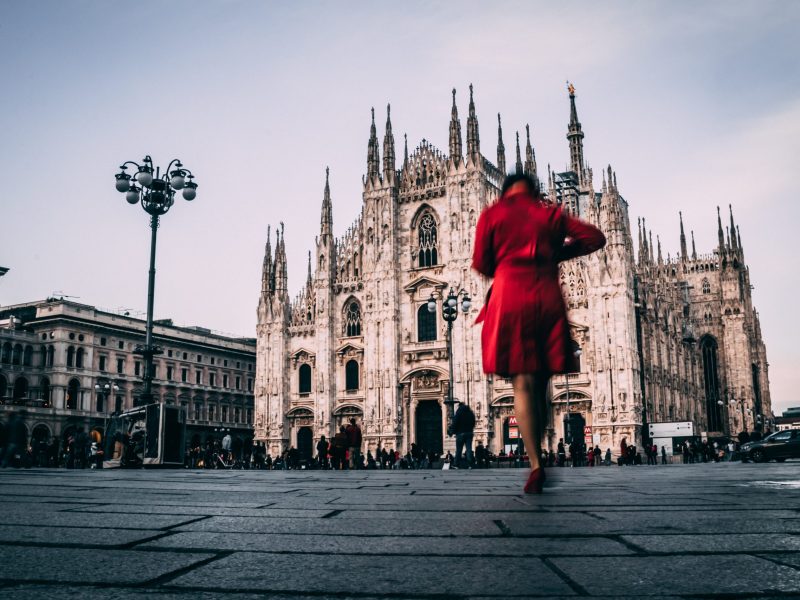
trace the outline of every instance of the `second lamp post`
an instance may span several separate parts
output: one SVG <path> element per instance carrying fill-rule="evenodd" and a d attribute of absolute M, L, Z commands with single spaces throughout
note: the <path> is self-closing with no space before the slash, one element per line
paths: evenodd
<path fill-rule="evenodd" d="M 467 292 L 463 289 L 457 292 L 451 287 L 447 297 L 443 297 L 442 310 L 442 318 L 447 322 L 447 346 L 449 369 L 449 374 L 448 397 L 444 402 L 447 406 L 448 418 L 448 432 L 451 431 L 454 412 L 454 405 L 456 401 L 453 394 L 454 383 L 452 343 L 452 336 L 453 322 L 458 318 L 458 310 L 459 298 L 461 303 L 461 309 L 464 313 L 468 312 L 471 306 L 471 299 Z M 435 313 L 437 308 L 437 301 L 432 293 L 427 303 L 428 312 Z"/>

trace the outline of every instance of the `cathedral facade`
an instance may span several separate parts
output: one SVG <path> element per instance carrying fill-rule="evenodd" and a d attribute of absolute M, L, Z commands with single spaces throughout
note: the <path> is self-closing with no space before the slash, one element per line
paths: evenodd
<path fill-rule="evenodd" d="M 255 435 L 274 455 L 293 445 L 309 457 L 321 434 L 329 438 L 353 416 L 362 426 L 366 449 L 408 449 L 413 442 L 425 450 L 444 451 L 455 446 L 447 431 L 449 393 L 472 407 L 476 416 L 475 438 L 496 453 L 518 443 L 511 381 L 481 372 L 480 326 L 473 326 L 490 282 L 470 269 L 475 227 L 481 209 L 497 199 L 507 166 L 499 113 L 496 163 L 481 154 L 478 121 L 471 86 L 464 148 L 454 89 L 447 155 L 424 139 L 410 155 L 406 141 L 402 160 L 397 160 L 389 108 L 381 149 L 373 109 L 361 214 L 340 239 L 333 236 L 331 187 L 327 170 L 316 247 L 310 252 L 306 283 L 296 296 L 289 296 L 283 225 L 278 231 L 274 250 L 268 233 L 258 307 Z M 573 86 L 569 86 L 569 167 L 561 173 L 548 168 L 543 189 L 547 200 L 600 227 L 607 237 L 607 247 L 592 255 L 562 263 L 560 274 L 579 370 L 552 378 L 547 444 L 553 447 L 564 434 L 616 451 L 622 438 L 641 445 L 649 423 L 692 422 L 695 435 L 729 435 L 763 428 L 771 414 L 766 352 L 751 294 L 750 277 L 738 228 L 731 213 L 726 233 L 718 210 L 718 246 L 709 253 L 697 254 L 692 233 L 690 250 L 681 220 L 679 256 L 665 258 L 643 221 L 638 221 L 635 243 L 627 206 L 610 165 L 598 182 L 583 158 L 583 130 L 578 119 Z M 450 291 L 464 291 L 474 300 L 466 313 L 460 311 L 449 335 L 441 307 Z M 528 126 L 524 154 L 517 132 L 514 169 L 540 177 Z M 435 313 L 427 309 L 431 298 L 438 304 Z"/>

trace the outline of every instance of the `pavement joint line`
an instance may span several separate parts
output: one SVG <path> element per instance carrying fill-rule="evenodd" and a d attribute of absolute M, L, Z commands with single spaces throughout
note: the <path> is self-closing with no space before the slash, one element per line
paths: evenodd
<path fill-rule="evenodd" d="M 164 583 L 171 581 L 196 569 L 204 567 L 210 563 L 230 556 L 234 552 L 220 552 L 215 555 L 178 569 L 169 572 L 135 586 L 136 587 L 155 586 L 159 586 Z"/>
<path fill-rule="evenodd" d="M 633 551 L 638 555 L 647 555 L 648 553 L 645 549 L 627 540 L 624 535 L 612 535 L 614 534 L 606 536 L 610 539 L 619 543 L 624 546 Z"/>
<path fill-rule="evenodd" d="M 571 579 L 566 573 L 549 560 L 550 559 L 546 557 L 540 560 L 547 567 L 567 585 L 568 585 L 575 594 L 579 596 L 588 596 L 590 595 L 588 591 L 576 582 Z"/>
<path fill-rule="evenodd" d="M 323 503 L 326 505 L 331 504 L 332 504 L 341 498 L 341 496 L 337 496 L 337 497 L 331 499 Z"/>
<path fill-rule="evenodd" d="M 190 549 L 154 546 L 145 548 L 132 548 L 131 551 L 138 551 L 155 552 L 167 554 L 182 554 L 215 553 L 227 552 L 233 554 L 242 553 L 293 556 L 330 556 L 330 552 L 323 551 L 287 550 L 264 550 L 242 549 L 237 550 L 213 548 L 194 547 Z M 430 552 L 426 551 L 425 558 L 487 558 L 505 560 L 511 558 L 560 558 L 583 559 L 585 555 L 577 555 L 573 553 L 551 553 L 545 554 L 534 552 L 523 552 L 517 553 L 512 556 L 508 554 L 497 554 L 482 552 L 468 552 L 455 554 Z M 381 555 L 387 558 L 419 558 L 420 554 L 416 552 L 403 552 Z M 355 551 L 349 552 L 337 551 L 337 556 L 375 556 L 375 552 L 363 552 Z M 609 555 L 618 558 L 631 558 L 633 555 L 621 554 Z M 96 548 L 82 545 L 80 549 L 94 549 Z M 109 547 L 100 547 L 107 550 Z"/>
<path fill-rule="evenodd" d="M 512 536 L 511 530 L 508 526 L 502 519 L 492 520 L 502 533 L 502 537 L 508 537 Z"/>
<path fill-rule="evenodd" d="M 88 527 L 85 525 L 71 525 L 49 524 L 31 524 L 27 523 L 21 524 L 4 524 L 2 525 L 17 527 L 59 529 L 79 529 L 84 530 Z M 90 528 L 101 530 L 119 530 L 132 531 L 155 530 L 152 528 L 133 527 L 117 526 L 104 526 L 93 524 Z M 5 544 L 10 542 L 2 542 Z"/>
<path fill-rule="evenodd" d="M 219 593 L 258 594 L 264 597 L 277 596 L 290 596 L 332 598 L 366 598 L 370 599 L 379 598 L 409 600 L 407 599 L 432 600 L 469 600 L 470 596 L 450 593 L 392 593 L 375 593 L 352 591 L 337 592 L 279 588 L 275 589 L 255 588 L 226 588 L 222 590 L 217 587 L 195 586 L 190 587 L 186 586 L 163 585 L 155 588 L 159 591 L 175 591 L 196 593 L 201 592 Z M 525 598 L 533 597 L 538 595 L 524 594 Z M 504 595 L 497 598 L 507 598 L 512 596 Z M 480 594 L 484 597 L 493 597 L 490 595 Z"/>
<path fill-rule="evenodd" d="M 504 536 L 499 534 L 471 535 L 445 534 L 395 534 L 389 535 L 382 533 L 371 534 L 363 533 L 356 533 L 338 532 L 334 534 L 328 534 L 317 532 L 292 532 L 282 533 L 267 532 L 258 534 L 267 536 L 272 535 L 310 536 L 329 535 L 334 535 L 338 537 L 391 538 L 463 538 L 496 539 Z M 177 533 L 202 533 L 225 534 L 234 534 L 253 533 L 252 531 L 230 530 L 197 530 L 178 530 Z M 525 538 L 554 537 L 551 535 L 517 535 L 513 537 Z M 579 538 L 592 537 L 603 537 L 598 535 L 592 536 L 576 534 L 573 536 L 561 536 L 564 537 L 575 537 Z"/>
<path fill-rule="evenodd" d="M 168 532 L 178 527 L 189 525 L 205 520 L 212 518 L 212 515 L 204 515 L 183 522 L 161 528 L 157 528 L 157 530 Z"/>
<path fill-rule="evenodd" d="M 609 520 L 599 515 L 594 512 L 590 511 L 572 511 L 574 512 L 578 512 L 578 514 L 584 514 L 587 516 L 601 521 L 606 522 Z M 608 511 L 611 512 L 615 512 L 613 511 Z"/>
<path fill-rule="evenodd" d="M 198 515 L 190 515 L 183 512 L 176 512 L 162 511 L 157 513 L 137 512 L 128 512 L 122 513 L 118 510 L 85 510 L 85 507 L 77 507 L 73 509 L 54 512 L 61 513 L 93 514 L 96 515 L 109 514 L 146 515 L 156 514 L 160 516 L 184 516 L 189 517 Z M 246 508 L 243 510 L 266 510 L 270 508 L 279 511 L 286 511 L 288 510 L 301 512 L 304 511 L 319 511 L 323 509 L 318 509 L 302 507 L 278 507 L 267 505 L 263 507 Z M 306 516 L 289 517 L 285 515 L 277 514 L 273 516 L 267 514 L 262 515 L 256 515 L 262 518 L 310 518 Z M 198 516 L 212 517 L 216 516 L 221 517 L 230 517 L 247 518 L 249 516 L 217 514 L 200 515 Z M 220 508 L 235 510 L 241 510 L 234 507 L 221 506 Z M 181 507 L 175 507 L 175 511 L 180 511 Z M 98 505 L 112 507 L 114 505 Z"/>
<path fill-rule="evenodd" d="M 171 531 L 163 531 L 163 532 L 141 539 L 132 541 L 115 547 L 121 549 L 130 550 L 134 549 L 138 545 L 148 543 L 167 537 L 175 535 L 175 533 Z"/>
<path fill-rule="evenodd" d="M 278 502 L 271 502 L 266 504 L 255 507 L 255 509 L 263 509 L 272 506 Z M 237 507 L 222 507 L 225 508 L 233 508 L 235 509 Z"/>
<path fill-rule="evenodd" d="M 319 518 L 326 519 L 331 518 L 336 516 L 344 512 L 344 509 L 338 509 L 330 511 L 329 513 L 327 513 Z"/>
<path fill-rule="evenodd" d="M 790 567 L 796 570 L 800 570 L 797 565 L 794 565 L 780 560 L 780 557 L 773 557 L 767 555 L 780 553 L 781 554 L 785 554 L 788 550 L 770 551 L 751 551 L 746 552 L 749 554 L 757 558 L 761 558 L 770 562 L 786 567 Z"/>

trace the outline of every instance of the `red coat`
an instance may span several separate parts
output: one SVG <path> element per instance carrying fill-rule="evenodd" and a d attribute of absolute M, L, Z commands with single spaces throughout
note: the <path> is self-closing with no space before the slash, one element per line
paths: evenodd
<path fill-rule="evenodd" d="M 559 283 L 558 262 L 591 253 L 605 246 L 605 237 L 598 228 L 568 215 L 555 205 L 547 204 L 524 193 L 504 196 L 496 203 L 486 208 L 478 220 L 472 267 L 481 274 L 495 278 L 476 322 L 483 322 L 482 339 L 483 367 L 485 372 L 507 376 L 539 372 L 562 373 L 570 369 L 573 361 L 566 310 Z"/>

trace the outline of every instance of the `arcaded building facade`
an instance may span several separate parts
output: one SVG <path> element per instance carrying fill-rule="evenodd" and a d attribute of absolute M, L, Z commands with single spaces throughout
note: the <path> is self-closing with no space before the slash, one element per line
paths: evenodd
<path fill-rule="evenodd" d="M 30 437 L 47 440 L 56 435 L 63 442 L 70 432 L 80 428 L 102 432 L 109 416 L 137 405 L 142 389 L 143 360 L 135 351 L 145 338 L 145 320 L 67 300 L 51 298 L 46 300 L 0 307 L 0 418 L 13 411 L 25 411 L 25 421 Z M 154 340 L 164 351 L 155 358 L 154 401 L 185 407 L 188 443 L 201 444 L 209 437 L 222 437 L 222 429 L 243 440 L 252 437 L 256 346 L 255 339 L 224 336 L 201 327 L 176 327 L 169 319 L 154 323 Z"/>
<path fill-rule="evenodd" d="M 726 234 L 718 214 L 719 246 L 702 255 L 689 248 L 681 221 L 679 256 L 665 258 L 641 219 L 633 233 L 628 207 L 610 165 L 598 178 L 584 159 L 582 127 L 577 116 L 574 88 L 569 88 L 569 166 L 562 172 L 539 170 L 527 125 L 524 152 L 517 133 L 513 164 L 507 165 L 499 114 L 496 162 L 481 154 L 478 120 L 471 85 L 464 146 L 454 89 L 446 154 L 424 139 L 410 154 L 405 142 L 402 157 L 397 159 L 389 109 L 382 144 L 378 139 L 373 110 L 361 212 L 342 238 L 333 236 L 333 199 L 328 171 L 325 177 L 319 234 L 309 258 L 306 284 L 292 297 L 287 287 L 287 266 L 283 225 L 278 231 L 274 249 L 268 234 L 258 306 L 255 435 L 275 453 L 291 445 L 308 454 L 321 435 L 330 436 L 352 415 L 361 423 L 367 448 L 408 449 L 413 442 L 428 450 L 446 450 L 455 444 L 446 434 L 446 400 L 450 386 L 457 400 L 468 403 L 477 415 L 476 438 L 496 452 L 516 444 L 511 381 L 481 372 L 480 326 L 472 326 L 490 283 L 470 269 L 475 224 L 482 209 L 497 198 L 505 172 L 523 171 L 540 177 L 547 200 L 601 227 L 609 243 L 601 252 L 562 264 L 561 275 L 580 370 L 552 379 L 552 407 L 547 439 L 552 446 L 564 435 L 566 421 L 582 440 L 617 449 L 622 438 L 640 445 L 649 422 L 693 421 L 696 434 L 727 434 L 760 428 L 771 414 L 766 353 L 750 292 L 750 277 L 739 232 L 731 215 Z M 449 380 L 446 324 L 441 317 L 442 298 L 452 289 L 467 291 L 473 300 L 471 309 L 454 322 L 452 343 L 453 379 Z M 433 294 L 440 309 L 430 314 L 426 305 Z"/>

